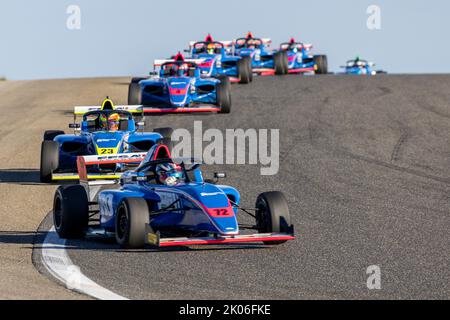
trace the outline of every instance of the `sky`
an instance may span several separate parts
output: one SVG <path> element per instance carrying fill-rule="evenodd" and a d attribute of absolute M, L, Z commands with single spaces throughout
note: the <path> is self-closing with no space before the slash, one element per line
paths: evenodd
<path fill-rule="evenodd" d="M 0 0 L 0 77 L 11 79 L 36 79 L 144 75 L 151 71 L 154 59 L 166 58 L 187 47 L 190 40 L 201 40 L 210 32 L 216 40 L 230 40 L 243 36 L 250 30 L 258 37 L 271 38 L 275 46 L 293 37 L 304 42 L 313 44 L 315 53 L 328 55 L 330 71 L 340 71 L 339 66 L 358 55 L 377 64 L 377 68 L 393 73 L 450 73 L 450 43 L 448 35 L 450 31 L 450 1 L 438 0 L 256 0 L 226 0 L 222 1 L 204 0 L 126 0 Z M 72 16 L 66 12 L 71 4 L 80 7 L 80 29 L 71 30 L 67 26 L 67 20 Z M 380 29 L 370 30 L 366 23 L 372 16 L 366 12 L 371 4 L 378 6 L 380 14 Z"/>

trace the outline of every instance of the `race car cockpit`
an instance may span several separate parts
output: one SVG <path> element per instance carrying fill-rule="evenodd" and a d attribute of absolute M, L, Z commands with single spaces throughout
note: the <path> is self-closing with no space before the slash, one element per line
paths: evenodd
<path fill-rule="evenodd" d="M 238 49 L 246 48 L 249 49 L 258 49 L 262 47 L 263 43 L 262 39 L 254 38 L 239 38 L 241 39 L 237 39 L 235 43 L 235 48 Z"/>
<path fill-rule="evenodd" d="M 170 62 L 164 63 L 161 67 L 160 77 L 194 77 L 195 75 L 195 71 L 197 67 L 194 63 L 182 61 L 177 61 L 175 62 Z"/>
<path fill-rule="evenodd" d="M 222 43 L 213 41 L 214 42 L 208 42 L 204 41 L 202 42 L 198 42 L 193 45 L 193 49 L 192 53 L 195 54 L 221 54 L 223 50 L 224 46 Z"/>
<path fill-rule="evenodd" d="M 85 113 L 83 116 L 82 126 L 81 127 L 82 131 L 92 132 L 101 131 L 130 131 L 134 130 L 135 126 L 132 114 L 128 112 L 120 110 L 98 110 Z"/>

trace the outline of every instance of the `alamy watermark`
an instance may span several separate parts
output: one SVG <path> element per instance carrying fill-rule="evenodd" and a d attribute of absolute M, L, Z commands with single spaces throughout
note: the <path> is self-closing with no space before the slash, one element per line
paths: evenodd
<path fill-rule="evenodd" d="M 366 12 L 369 16 L 366 23 L 368 29 L 371 30 L 381 30 L 381 8 L 377 5 L 371 5 L 367 8 Z"/>
<path fill-rule="evenodd" d="M 366 273 L 368 275 L 369 275 L 367 279 L 367 288 L 370 290 L 380 290 L 381 288 L 381 268 L 376 265 L 372 265 L 367 268 Z"/>
<path fill-rule="evenodd" d="M 66 22 L 66 26 L 68 30 L 80 30 L 81 28 L 81 10 L 80 6 L 76 5 L 69 5 L 66 10 L 66 14 L 68 15 Z"/>
<path fill-rule="evenodd" d="M 274 175 L 278 173 L 279 169 L 279 129 L 227 129 L 224 131 L 217 129 L 208 129 L 204 131 L 202 121 L 194 121 L 194 126 L 193 135 L 188 129 L 176 129 L 172 135 L 172 140 L 174 143 L 174 147 L 172 151 L 172 157 L 177 158 L 192 158 L 200 160 L 209 165 L 216 164 L 261 165 L 260 171 L 261 175 Z"/>

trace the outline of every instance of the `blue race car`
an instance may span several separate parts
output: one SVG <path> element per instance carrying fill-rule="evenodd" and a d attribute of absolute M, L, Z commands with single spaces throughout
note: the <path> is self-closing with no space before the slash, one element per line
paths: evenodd
<path fill-rule="evenodd" d="M 326 55 L 310 55 L 309 52 L 312 48 L 312 45 L 298 42 L 293 38 L 288 42 L 280 44 L 280 51 L 286 52 L 288 57 L 288 73 L 305 73 L 309 72 L 317 74 L 328 74 L 328 64 Z"/>
<path fill-rule="evenodd" d="M 159 76 L 155 72 L 151 78 L 133 78 L 129 88 L 129 94 L 128 101 L 129 105 L 142 105 L 144 113 L 174 113 L 207 112 L 230 113 L 231 109 L 231 88 L 229 78 L 224 76 L 219 79 L 202 77 L 199 64 L 204 63 L 206 59 L 185 59 L 180 52 L 174 59 L 166 60 L 155 60 L 155 67 L 160 67 Z"/>
<path fill-rule="evenodd" d="M 86 236 L 109 237 L 115 238 L 119 245 L 126 248 L 142 248 L 146 244 L 161 247 L 237 243 L 263 243 L 269 245 L 276 245 L 294 239 L 294 229 L 291 223 L 287 201 L 281 192 L 266 192 L 259 195 L 254 209 L 247 209 L 240 207 L 240 194 L 235 188 L 216 184 L 217 180 L 226 177 L 224 173 L 215 173 L 216 181 L 204 180 L 198 163 L 171 159 L 169 148 L 163 144 L 155 145 L 147 154 L 128 154 L 112 156 L 88 156 L 79 158 L 80 185 L 61 186 L 57 190 L 54 198 L 53 219 L 55 228 L 60 238 L 82 238 Z M 105 163 L 115 163 L 135 161 L 139 158 L 143 161 L 135 170 L 125 172 L 118 183 L 108 186 L 106 180 L 103 190 L 96 192 L 87 176 L 83 174 L 88 166 Z M 255 224 L 238 224 L 237 217 L 239 212 L 247 213 L 255 219 Z M 240 234 L 243 229 L 257 230 L 257 234 Z M 97 218 L 91 213 L 98 213 Z M 94 185 L 100 185 L 97 180 Z"/>
<path fill-rule="evenodd" d="M 101 106 L 83 107 L 75 107 L 74 122 L 68 126 L 74 130 L 74 134 L 67 134 L 63 131 L 55 130 L 49 130 L 45 132 L 41 148 L 40 180 L 47 183 L 56 180 L 78 180 L 77 169 L 77 157 L 84 155 L 110 155 L 122 153 L 146 152 L 160 140 L 171 136 L 173 130 L 169 128 L 160 128 L 148 133 L 138 131 L 138 127 L 143 127 L 143 122 L 136 124 L 132 114 L 143 114 L 141 109 L 128 106 L 115 106 L 112 100 L 106 98 Z M 123 165 L 110 165 L 106 164 L 92 169 L 89 175 L 90 179 L 116 179 L 120 176 L 119 172 L 123 169 Z M 75 122 L 78 115 L 83 117 L 81 124 Z"/>
<path fill-rule="evenodd" d="M 211 35 L 208 35 L 204 41 L 195 42 L 193 41 L 190 42 L 190 49 L 187 51 L 191 53 L 193 59 L 205 59 L 199 66 L 202 76 L 220 78 L 221 76 L 225 76 L 229 77 L 231 82 L 244 84 L 248 84 L 253 80 L 253 76 L 250 57 L 244 57 L 234 56 L 228 53 L 226 47 L 230 46 L 232 42 L 224 42 L 214 41 Z"/>
<path fill-rule="evenodd" d="M 346 66 L 341 67 L 345 69 L 344 74 L 355 75 L 370 75 L 385 74 L 386 72 L 387 71 L 379 70 L 375 70 L 373 67 L 376 65 L 372 62 L 368 62 L 367 60 L 363 60 L 358 57 L 355 58 L 357 59 L 347 61 Z"/>
<path fill-rule="evenodd" d="M 283 75 L 288 73 L 288 58 L 286 52 L 282 51 L 271 51 L 267 49 L 272 40 L 266 39 L 255 38 L 252 33 L 248 33 L 247 37 L 238 39 L 234 41 L 234 54 L 243 57 L 250 57 L 252 61 L 252 68 L 253 72 L 262 75 Z"/>

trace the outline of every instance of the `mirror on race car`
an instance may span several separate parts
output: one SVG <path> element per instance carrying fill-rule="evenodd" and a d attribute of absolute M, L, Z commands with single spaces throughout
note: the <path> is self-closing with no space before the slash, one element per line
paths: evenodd
<path fill-rule="evenodd" d="M 222 179 L 226 178 L 226 173 L 221 173 L 218 172 L 214 173 L 214 178 L 217 179 Z"/>

